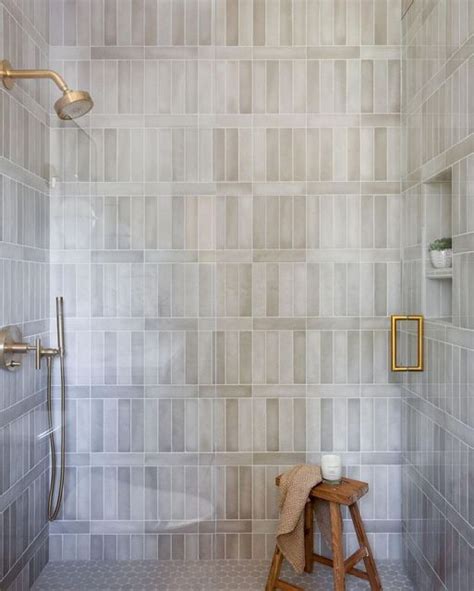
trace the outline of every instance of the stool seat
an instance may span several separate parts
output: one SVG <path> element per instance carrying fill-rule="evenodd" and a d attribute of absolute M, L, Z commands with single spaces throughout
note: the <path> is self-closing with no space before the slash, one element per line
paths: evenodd
<path fill-rule="evenodd" d="M 368 483 L 348 478 L 343 478 L 340 484 L 334 485 L 321 483 L 312 488 L 309 494 L 304 514 L 305 558 L 305 572 L 311 573 L 315 562 L 334 568 L 334 591 L 344 591 L 346 573 L 370 582 L 371 591 L 382 591 L 382 586 L 357 503 L 369 490 Z M 320 500 L 327 501 L 329 505 L 329 511 L 331 523 L 332 551 L 332 559 L 313 553 L 313 504 Z M 265 589 L 271 591 L 278 589 L 289 591 L 302 591 L 300 587 L 291 584 L 279 578 L 283 557 L 281 550 L 276 545 L 270 570 Z M 345 560 L 344 558 L 341 506 L 348 506 L 359 545 L 359 549 Z M 359 561 L 364 561 L 365 571 L 355 567 Z M 281 476 L 276 476 L 276 485 L 279 486 Z"/>
<path fill-rule="evenodd" d="M 315 486 L 310 492 L 310 497 L 313 499 L 318 499 L 337 503 L 343 505 L 349 506 L 356 502 L 367 493 L 369 488 L 367 483 L 349 478 L 342 478 L 341 483 L 337 485 L 328 484 L 323 482 Z M 276 485 L 279 486 L 280 482 L 280 476 L 276 476 Z"/>

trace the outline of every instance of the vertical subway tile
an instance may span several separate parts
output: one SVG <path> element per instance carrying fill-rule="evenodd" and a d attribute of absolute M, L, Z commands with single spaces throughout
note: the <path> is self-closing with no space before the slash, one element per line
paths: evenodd
<path fill-rule="evenodd" d="M 25 86 L 26 105 L 1 94 L 0 113 L 17 123 L 6 126 L 0 140 L 0 155 L 11 170 L 25 169 L 38 180 L 46 177 L 43 155 L 51 154 L 51 168 L 75 190 L 99 192 L 91 196 L 50 194 L 52 221 L 26 185 L 18 188 L 2 180 L 3 240 L 36 256 L 53 244 L 55 265 L 51 279 L 42 277 L 44 263 L 28 260 L 1 263 L 2 277 L 20 291 L 38 286 L 46 303 L 23 306 L 8 295 L 0 303 L 7 322 L 35 322 L 47 316 L 47 288 L 64 292 L 70 317 L 68 376 L 71 386 L 97 385 L 93 398 L 71 398 L 68 412 L 76 415 L 67 449 L 91 460 L 86 466 L 69 466 L 64 511 L 66 521 L 133 521 L 208 520 L 215 518 L 241 520 L 277 518 L 276 466 L 162 466 L 170 453 L 190 455 L 190 462 L 215 452 L 401 452 L 402 401 L 396 397 L 387 365 L 387 334 L 380 323 L 392 311 L 397 311 L 410 278 L 393 258 L 400 247 L 400 214 L 406 209 L 396 194 L 361 195 L 360 182 L 398 182 L 403 165 L 411 176 L 468 136 L 469 91 L 464 63 L 439 93 L 421 85 L 443 79 L 445 52 L 456 51 L 469 36 L 467 4 L 425 10 L 413 23 L 410 11 L 400 24 L 399 2 L 366 0 L 325 2 L 245 0 L 96 0 L 50 4 L 50 43 L 100 54 L 105 48 L 113 58 L 59 62 L 68 78 L 91 90 L 95 101 L 89 136 L 75 128 L 48 129 L 24 108 L 38 98 L 41 113 L 47 97 Z M 269 533 L 77 534 L 51 535 L 52 556 L 63 559 L 175 559 L 264 557 L 274 541 Z M 399 465 L 353 466 L 347 473 L 371 481 L 364 519 L 399 520 L 401 498 Z M 468 356 L 457 350 L 446 360 L 448 384 L 444 384 L 443 364 L 414 388 L 433 405 L 443 383 L 446 409 L 462 421 L 469 413 L 460 388 L 470 380 Z M 21 31 L 6 6 L 7 43 L 20 60 L 32 51 L 44 61 L 36 40 L 44 37 L 42 7 L 15 4 Z M 30 460 L 45 457 L 35 444 L 24 448 L 12 467 L 9 448 L 0 482 L 1 492 L 33 465 Z M 404 91 L 415 115 L 408 114 L 406 144 L 400 151 L 400 32 L 407 24 Z M 103 454 L 132 454 L 139 462 L 159 453 L 159 466 L 96 465 Z M 13 402 L 33 393 L 37 382 L 27 374 L 24 379 L 7 381 Z M 379 556 L 396 551 L 398 534 L 370 533 Z M 467 504 L 466 493 L 448 486 L 455 467 L 437 475 L 454 503 Z M 1 430 L 0 444 L 23 435 L 29 421 Z M 455 226 L 468 232 L 469 205 L 458 202 Z M 91 246 L 120 262 L 88 264 Z M 73 317 L 80 328 L 91 316 L 96 322 L 92 335 L 73 334 Z M 435 49 L 435 59 L 409 60 L 418 47 Z M 438 129 L 434 120 L 441 110 L 455 122 Z M 431 343 L 427 352 L 430 364 L 445 352 Z M 464 255 L 454 269 L 467 277 L 469 265 Z M 460 315 L 470 317 L 469 303 L 459 298 Z M 408 214 L 410 231 L 416 236 L 417 216 Z M 415 306 L 420 290 L 417 282 L 408 297 Z M 447 455 L 460 456 L 462 449 L 447 443 Z M 145 263 L 121 263 L 134 255 L 145 257 Z M 427 423 L 417 431 L 431 441 Z M 40 32 L 18 44 L 36 26 Z M 452 532 L 453 547 L 462 545 Z M 414 504 L 427 506 L 420 495 Z"/>

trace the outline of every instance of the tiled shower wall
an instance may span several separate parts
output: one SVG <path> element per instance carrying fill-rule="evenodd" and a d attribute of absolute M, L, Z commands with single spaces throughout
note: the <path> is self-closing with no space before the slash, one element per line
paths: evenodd
<path fill-rule="evenodd" d="M 474 585 L 473 560 L 473 435 L 474 419 L 472 402 L 474 354 L 473 309 L 474 220 L 473 89 L 474 61 L 472 39 L 474 28 L 474 2 L 454 0 L 414 0 L 403 20 L 403 115 L 404 147 L 403 174 L 404 183 L 403 204 L 403 310 L 407 313 L 425 313 L 428 317 L 426 335 L 426 368 L 423 374 L 413 374 L 403 383 L 403 523 L 405 560 L 418 589 L 471 589 Z M 426 243 L 443 235 L 453 236 L 453 280 L 435 280 L 426 278 L 423 263 Z"/>
<path fill-rule="evenodd" d="M 8 93 L 0 83 L 0 283 L 2 287 L 0 299 L 0 326 L 15 325 L 21 329 L 24 339 L 30 341 L 37 337 L 48 339 L 49 319 L 49 201 L 48 197 L 49 127 L 48 120 L 49 86 L 24 81 Z M 47 440 L 40 435 L 46 431 L 45 410 L 45 372 L 35 372 L 32 355 L 20 371 L 13 373 L 1 370 L 0 375 L 0 589 L 28 589 L 48 559 L 48 532 L 46 510 L 48 467 Z M 18 2 L 2 0 L 0 4 L 0 59 L 7 58 L 18 68 L 48 67 L 48 2 Z"/>
<path fill-rule="evenodd" d="M 51 525 L 51 558 L 56 559 L 263 557 L 270 555 L 277 515 L 276 475 L 291 464 L 318 460 L 322 451 L 340 452 L 349 475 L 369 481 L 372 490 L 361 507 L 378 557 L 398 557 L 401 551 L 400 392 L 387 371 L 387 315 L 400 309 L 400 2 L 396 0 L 307 1 L 303 0 L 104 0 L 51 1 L 51 63 L 79 88 L 90 88 L 96 103 L 90 117 L 52 129 L 52 175 L 57 177 L 51 207 L 52 291 L 66 295 L 69 440 L 66 496 L 61 520 Z M 347 544 L 355 542 L 347 525 Z"/>

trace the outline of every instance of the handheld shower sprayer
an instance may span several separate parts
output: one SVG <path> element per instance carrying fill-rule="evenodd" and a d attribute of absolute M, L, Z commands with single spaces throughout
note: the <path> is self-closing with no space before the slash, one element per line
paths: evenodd
<path fill-rule="evenodd" d="M 64 304 L 64 300 L 62 296 L 58 296 L 60 297 L 56 297 L 56 315 L 57 337 L 57 343 L 60 357 L 64 357 L 64 314 L 63 310 Z"/>
<path fill-rule="evenodd" d="M 47 399 L 48 433 L 50 445 L 51 459 L 50 489 L 48 499 L 48 517 L 51 522 L 56 519 L 60 510 L 64 491 L 65 471 L 66 412 L 65 403 L 65 370 L 64 357 L 65 353 L 64 322 L 64 302 L 63 297 L 56 297 L 56 314 L 57 348 L 46 348 L 42 346 L 41 339 L 37 338 L 34 345 L 22 342 L 21 331 L 17 326 L 8 326 L 0 329 L 0 367 L 13 372 L 22 366 L 21 357 L 31 351 L 35 353 L 35 369 L 41 369 L 42 358 L 46 358 L 47 366 Z M 55 357 L 59 357 L 60 369 L 61 407 L 61 447 L 60 454 L 61 460 L 57 496 L 54 502 L 56 490 L 56 449 L 54 433 L 52 401 L 52 364 Z"/>

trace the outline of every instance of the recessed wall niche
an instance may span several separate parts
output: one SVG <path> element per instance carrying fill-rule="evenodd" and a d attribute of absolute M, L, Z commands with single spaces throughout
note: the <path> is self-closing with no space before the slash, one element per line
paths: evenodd
<path fill-rule="evenodd" d="M 432 265 L 429 249 L 429 245 L 436 239 L 452 237 L 452 208 L 453 204 L 452 173 L 451 169 L 447 169 L 423 184 L 423 204 L 424 216 L 423 239 L 423 267 L 425 278 L 424 313 L 427 318 L 441 320 L 447 322 L 452 322 L 452 281 L 453 271 L 452 267 L 437 269 Z"/>

